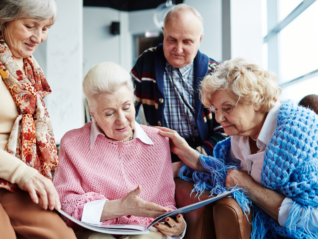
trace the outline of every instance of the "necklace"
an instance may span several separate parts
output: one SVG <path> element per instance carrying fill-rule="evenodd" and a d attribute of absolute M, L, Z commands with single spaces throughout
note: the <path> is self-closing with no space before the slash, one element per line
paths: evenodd
<path fill-rule="evenodd" d="M 113 141 L 120 142 L 124 142 L 129 141 L 133 139 L 133 130 L 130 135 L 126 138 L 122 140 L 115 140 Z"/>

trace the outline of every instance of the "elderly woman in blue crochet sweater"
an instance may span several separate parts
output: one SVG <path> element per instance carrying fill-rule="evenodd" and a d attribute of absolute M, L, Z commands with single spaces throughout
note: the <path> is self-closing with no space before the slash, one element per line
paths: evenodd
<path fill-rule="evenodd" d="M 265 71 L 260 67 L 243 59 L 235 59 L 222 63 L 214 74 L 206 76 L 201 85 L 202 102 L 207 107 L 211 107 L 215 112 L 216 120 L 223 126 L 224 130 L 230 137 L 216 145 L 213 156 L 205 156 L 192 149 L 176 132 L 162 127 L 160 134 L 170 137 L 171 141 L 172 151 L 179 156 L 185 164 L 180 171 L 180 178 L 195 181 L 194 191 L 201 193 L 205 190 L 210 190 L 212 194 L 217 194 L 236 186 L 243 188 L 245 192 L 235 192 L 234 197 L 247 215 L 252 204 L 254 214 L 251 238 L 317 238 L 318 230 L 318 116 L 311 110 L 294 105 L 291 101 L 278 102 L 281 91 L 276 82 L 276 76 L 272 73 Z"/>

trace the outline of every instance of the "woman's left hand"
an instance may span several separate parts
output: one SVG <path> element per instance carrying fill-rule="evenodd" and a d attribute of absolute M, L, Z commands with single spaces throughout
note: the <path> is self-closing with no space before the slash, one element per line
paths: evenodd
<path fill-rule="evenodd" d="M 185 229 L 185 222 L 184 222 L 182 214 L 178 214 L 177 217 L 176 221 L 169 217 L 168 216 L 165 220 L 170 226 L 161 223 L 157 223 L 153 226 L 156 228 L 162 233 L 167 236 L 178 236 L 182 234 Z"/>

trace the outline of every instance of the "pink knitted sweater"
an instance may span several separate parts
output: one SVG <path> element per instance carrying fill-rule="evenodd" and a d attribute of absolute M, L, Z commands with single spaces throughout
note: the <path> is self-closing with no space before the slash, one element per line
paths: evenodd
<path fill-rule="evenodd" d="M 142 193 L 138 196 L 145 200 L 168 208 L 175 209 L 175 184 L 173 178 L 169 142 L 169 140 L 159 135 L 157 129 L 145 126 L 141 126 L 150 139 L 153 141 L 154 145 L 145 144 L 137 138 L 127 142 L 115 142 L 106 138 L 106 137 L 99 134 L 92 149 L 90 151 L 90 135 L 91 123 L 87 123 L 86 125 L 79 129 L 72 130 L 65 134 L 61 141 L 61 146 L 59 156 L 60 164 L 56 171 L 54 178 L 54 184 L 59 194 L 63 210 L 76 219 L 81 220 L 84 204 L 91 201 L 103 199 L 115 200 L 123 197 L 132 190 L 136 189 L 138 185 L 142 185 Z M 104 222 L 104 224 L 136 224 L 147 225 L 155 219 L 128 215 L 122 217 L 110 220 Z M 68 220 L 68 225 L 73 226 Z"/>

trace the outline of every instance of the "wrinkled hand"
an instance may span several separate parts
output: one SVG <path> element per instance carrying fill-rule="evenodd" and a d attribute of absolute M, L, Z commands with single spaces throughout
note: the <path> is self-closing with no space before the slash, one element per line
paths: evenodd
<path fill-rule="evenodd" d="M 249 175 L 247 171 L 239 169 L 237 170 L 231 169 L 227 171 L 226 183 L 225 184 L 226 188 L 230 188 L 236 186 L 242 187 L 245 191 L 249 192 L 252 185 L 256 183 L 253 178 Z"/>
<path fill-rule="evenodd" d="M 59 201 L 59 196 L 51 180 L 45 177 L 39 173 L 37 173 L 27 181 L 24 184 L 21 189 L 26 191 L 28 192 L 30 196 L 32 201 L 37 204 L 41 201 L 42 206 L 45 211 L 48 207 L 51 210 L 55 209 L 60 211 L 61 207 L 60 200 Z"/>
<path fill-rule="evenodd" d="M 191 148 L 188 144 L 185 139 L 180 136 L 177 132 L 168 128 L 155 126 L 160 130 L 159 133 L 160 135 L 170 138 L 170 148 L 173 153 L 179 156 L 180 155 L 181 155 L 190 148 Z"/>
<path fill-rule="evenodd" d="M 169 217 L 168 216 L 165 220 L 170 226 L 161 223 L 157 223 L 153 226 L 156 228 L 163 234 L 171 237 L 172 236 L 178 236 L 184 231 L 185 227 L 185 222 L 184 222 L 182 214 L 178 214 L 177 217 L 176 221 Z"/>
<path fill-rule="evenodd" d="M 131 215 L 143 217 L 153 217 L 151 218 L 157 217 L 171 210 L 154 203 L 150 202 L 148 202 L 138 197 L 142 190 L 142 186 L 138 186 L 137 188 L 129 193 L 124 197 L 120 200 L 120 207 L 124 214 L 125 215 Z"/>
<path fill-rule="evenodd" d="M 159 133 L 162 136 L 167 137 L 169 138 L 170 146 L 171 151 L 175 154 L 186 164 L 194 170 L 205 171 L 201 164 L 199 160 L 200 155 L 199 152 L 190 147 L 184 138 L 181 137 L 176 131 L 163 127 L 155 127 L 160 130 Z"/>
<path fill-rule="evenodd" d="M 106 201 L 104 205 L 103 211 L 101 217 L 101 221 L 109 220 L 115 218 L 123 216 L 130 215 L 142 217 L 150 217 L 154 218 L 159 216 L 171 210 L 171 209 L 166 208 L 154 203 L 146 201 L 138 197 L 142 190 L 141 186 L 139 186 L 135 189 L 122 198 L 117 200 Z"/>

